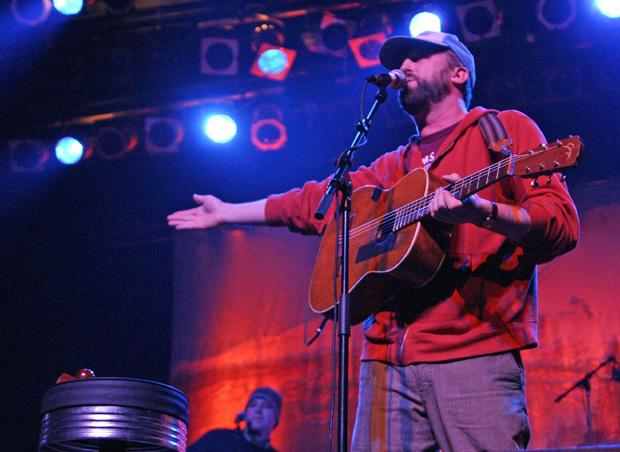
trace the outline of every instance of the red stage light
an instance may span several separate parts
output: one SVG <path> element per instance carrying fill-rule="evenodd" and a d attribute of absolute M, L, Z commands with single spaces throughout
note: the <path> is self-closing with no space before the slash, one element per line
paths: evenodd
<path fill-rule="evenodd" d="M 353 38 L 349 40 L 349 45 L 359 67 L 362 68 L 368 68 L 380 65 L 379 56 L 379 52 L 382 45 L 386 39 L 386 34 L 381 32 L 369 35 Z"/>
<path fill-rule="evenodd" d="M 94 151 L 100 158 L 108 160 L 113 160 L 122 158 L 130 152 L 135 150 L 138 144 L 137 134 L 131 128 L 119 128 L 111 126 L 104 126 L 98 130 L 94 139 Z"/>
<path fill-rule="evenodd" d="M 280 150 L 286 143 L 288 139 L 286 126 L 278 119 L 274 118 L 268 118 L 266 119 L 260 119 L 254 122 L 251 127 L 251 142 L 257 149 L 264 152 Z"/>

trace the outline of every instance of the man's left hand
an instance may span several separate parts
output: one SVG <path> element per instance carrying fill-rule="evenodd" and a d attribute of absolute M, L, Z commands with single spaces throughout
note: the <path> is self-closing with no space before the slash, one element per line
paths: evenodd
<path fill-rule="evenodd" d="M 431 217 L 439 221 L 452 224 L 460 224 L 467 223 L 480 224 L 483 220 L 491 211 L 491 202 L 482 198 L 475 194 L 471 195 L 465 200 L 461 201 L 455 197 L 448 191 L 443 188 L 435 190 L 435 194 L 429 206 Z M 459 174 L 453 173 L 442 177 L 446 182 L 453 183 L 460 179 Z"/>

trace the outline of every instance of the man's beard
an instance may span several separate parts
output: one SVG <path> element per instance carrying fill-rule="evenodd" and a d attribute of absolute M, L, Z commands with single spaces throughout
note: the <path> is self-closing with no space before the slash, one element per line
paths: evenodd
<path fill-rule="evenodd" d="M 438 75 L 431 80 L 422 80 L 414 76 L 412 77 L 416 82 L 415 88 L 411 89 L 407 87 L 403 88 L 399 94 L 400 104 L 405 111 L 416 118 L 416 120 L 421 120 L 428 112 L 432 103 L 437 103 L 444 99 L 449 93 L 450 88 L 449 73 L 449 69 L 444 69 Z"/>

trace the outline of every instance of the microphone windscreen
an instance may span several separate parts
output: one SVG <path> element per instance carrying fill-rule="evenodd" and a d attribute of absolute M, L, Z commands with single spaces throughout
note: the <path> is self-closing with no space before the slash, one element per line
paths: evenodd
<path fill-rule="evenodd" d="M 391 76 L 392 80 L 392 82 L 390 86 L 395 89 L 400 89 L 405 87 L 407 83 L 407 77 L 405 73 L 401 70 L 399 69 L 395 69 L 388 72 Z"/>

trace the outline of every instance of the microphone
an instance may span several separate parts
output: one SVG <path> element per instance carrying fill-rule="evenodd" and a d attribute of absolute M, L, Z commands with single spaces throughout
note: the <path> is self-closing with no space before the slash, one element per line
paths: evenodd
<path fill-rule="evenodd" d="M 395 89 L 400 89 L 406 87 L 407 79 L 405 73 L 399 69 L 394 69 L 387 73 L 377 74 L 367 77 L 366 80 L 371 83 L 379 87 L 389 87 Z"/>

